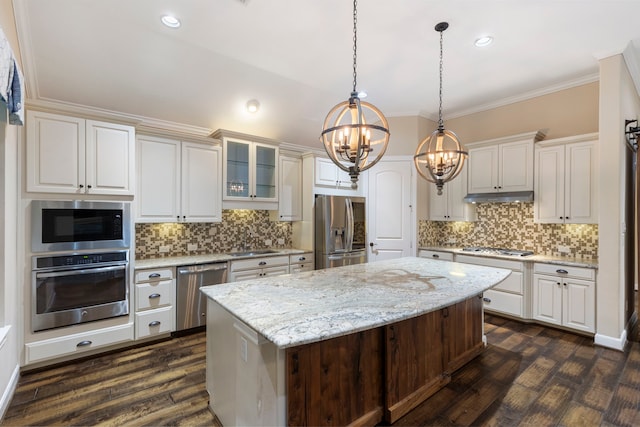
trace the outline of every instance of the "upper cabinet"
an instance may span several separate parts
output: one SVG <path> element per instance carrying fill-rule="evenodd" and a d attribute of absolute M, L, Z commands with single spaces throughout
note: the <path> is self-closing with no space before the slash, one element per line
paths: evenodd
<path fill-rule="evenodd" d="M 281 155 L 279 159 L 279 199 L 278 203 L 277 220 L 282 221 L 298 221 L 302 219 L 302 159 L 298 157 L 293 157 Z"/>
<path fill-rule="evenodd" d="M 221 147 L 208 143 L 188 142 L 149 136 L 137 136 L 137 155 L 138 187 L 136 201 L 136 222 L 220 222 L 222 218 L 222 158 Z"/>
<path fill-rule="evenodd" d="M 536 170 L 534 212 L 534 221 L 541 223 L 598 223 L 598 217 L 598 133 L 577 136 L 544 141 L 536 143 L 535 158 Z"/>
<path fill-rule="evenodd" d="M 27 128 L 26 147 L 27 191 L 32 192 L 58 193 L 71 194 L 132 196 L 134 192 L 135 160 L 135 130 L 131 126 L 116 124 L 36 111 L 27 111 Z"/>
<path fill-rule="evenodd" d="M 463 200 L 467 193 L 467 169 L 465 166 L 460 174 L 453 180 L 444 184 L 442 196 L 437 194 L 437 189 L 435 185 L 429 185 L 429 219 L 433 221 L 472 221 L 476 220 L 476 213 L 475 204 L 467 203 Z"/>
<path fill-rule="evenodd" d="M 321 186 L 351 189 L 351 179 L 349 174 L 337 166 L 332 160 L 319 157 L 315 159 L 315 184 Z"/>
<path fill-rule="evenodd" d="M 224 187 L 223 200 L 231 202 L 244 202 L 271 203 L 275 207 L 278 201 L 278 166 L 279 151 L 277 146 L 262 143 L 228 137 L 223 137 L 223 165 Z"/>
<path fill-rule="evenodd" d="M 491 140 L 467 144 L 469 153 L 468 166 L 468 193 L 472 194 L 477 193 L 514 192 L 533 191 L 534 183 L 534 142 L 544 136 L 539 131 Z"/>

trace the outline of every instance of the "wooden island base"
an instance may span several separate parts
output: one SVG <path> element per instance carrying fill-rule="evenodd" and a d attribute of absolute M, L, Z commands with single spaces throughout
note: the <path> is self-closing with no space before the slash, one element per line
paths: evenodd
<path fill-rule="evenodd" d="M 384 420 L 392 424 L 447 384 L 454 372 L 483 351 L 483 309 L 480 295 L 430 313 L 388 325 L 309 344 L 282 349 L 246 330 L 246 325 L 239 325 L 237 320 L 213 301 L 209 301 L 209 314 L 207 329 L 207 387 L 211 398 L 210 405 L 224 425 L 375 425 Z M 236 351 L 223 352 L 216 342 L 236 342 Z"/>

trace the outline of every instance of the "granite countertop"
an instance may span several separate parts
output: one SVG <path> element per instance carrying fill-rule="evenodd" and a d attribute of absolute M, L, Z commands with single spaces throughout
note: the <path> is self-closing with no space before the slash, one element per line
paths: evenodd
<path fill-rule="evenodd" d="M 413 257 L 409 257 L 280 276 L 262 278 L 219 285 L 203 287 L 202 291 L 240 320 L 280 348 L 291 347 L 332 338 L 393 323 L 440 309 L 481 293 L 504 280 L 512 272 L 508 270 Z"/>
<path fill-rule="evenodd" d="M 231 260 L 235 260 L 262 257 L 270 257 L 284 255 L 299 254 L 309 252 L 303 249 L 274 249 L 273 253 L 262 254 L 258 255 L 238 256 L 232 256 L 227 253 L 221 253 L 202 255 L 194 255 L 175 257 L 162 257 L 150 259 L 139 260 L 135 260 L 135 268 L 151 268 L 172 267 L 186 265 L 202 264 L 216 262 L 225 262 Z"/>
<path fill-rule="evenodd" d="M 527 262 L 536 262 L 577 267 L 597 269 L 598 267 L 598 260 L 590 258 L 581 258 L 565 257 L 541 255 L 533 255 L 521 257 L 505 255 L 490 254 L 465 251 L 464 252 L 462 247 L 442 246 L 429 246 L 425 247 L 420 247 L 419 250 L 428 250 L 446 252 L 450 252 L 456 254 L 483 257 L 513 260 Z"/>

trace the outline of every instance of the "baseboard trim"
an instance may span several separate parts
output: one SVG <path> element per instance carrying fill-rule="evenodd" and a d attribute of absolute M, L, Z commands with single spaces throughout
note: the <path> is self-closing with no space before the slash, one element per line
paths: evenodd
<path fill-rule="evenodd" d="M 9 382 L 2 395 L 0 402 L 0 422 L 4 419 L 5 414 L 10 404 L 16 389 L 20 375 L 20 369 L 18 363 L 14 369 Z"/>
<path fill-rule="evenodd" d="M 596 334 L 594 338 L 594 343 L 601 346 L 621 351 L 624 351 L 624 348 L 627 342 L 627 331 L 628 330 L 624 329 L 620 337 L 621 338 L 617 338 L 599 334 Z"/>

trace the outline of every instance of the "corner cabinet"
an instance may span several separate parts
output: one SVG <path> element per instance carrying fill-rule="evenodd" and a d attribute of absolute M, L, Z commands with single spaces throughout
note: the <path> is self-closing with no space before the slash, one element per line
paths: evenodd
<path fill-rule="evenodd" d="M 437 189 L 435 185 L 429 185 L 429 219 L 433 221 L 474 221 L 476 218 L 476 209 L 474 204 L 467 203 L 463 200 L 467 193 L 467 169 L 466 166 L 454 180 L 444 184 L 442 196 L 437 194 Z"/>
<path fill-rule="evenodd" d="M 150 136 L 137 136 L 137 173 L 136 222 L 220 222 L 222 218 L 222 157 L 221 148 L 208 143 L 189 142 Z"/>
<path fill-rule="evenodd" d="M 26 161 L 27 191 L 34 192 L 72 194 L 130 196 L 134 194 L 135 158 L 135 131 L 132 126 L 110 123 L 36 111 L 27 111 Z"/>
<path fill-rule="evenodd" d="M 278 167 L 279 151 L 277 146 L 233 138 L 223 137 L 223 164 L 224 186 L 223 200 L 241 202 L 269 202 L 274 203 L 278 202 Z"/>
<path fill-rule="evenodd" d="M 479 193 L 511 192 L 533 191 L 534 183 L 534 142 L 545 136 L 539 131 L 491 140 L 466 144 L 469 152 L 468 167 L 468 193 L 472 194 Z"/>
<path fill-rule="evenodd" d="M 534 222 L 541 223 L 580 223 L 594 224 L 598 222 L 598 133 L 538 142 L 536 145 L 535 156 L 535 168 L 536 172 L 534 210 Z"/>

